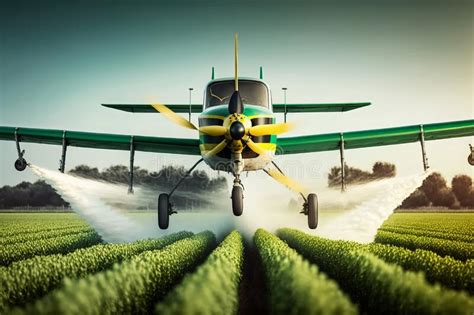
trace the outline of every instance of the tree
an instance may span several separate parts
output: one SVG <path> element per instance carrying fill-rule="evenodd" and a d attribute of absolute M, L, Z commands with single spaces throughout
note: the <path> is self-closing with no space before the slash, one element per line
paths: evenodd
<path fill-rule="evenodd" d="M 472 191 L 472 178 L 466 175 L 456 175 L 452 180 L 451 185 L 452 183 L 452 190 L 454 194 L 459 202 L 461 206 L 465 207 L 470 206 L 469 203 L 470 199 L 470 195 Z"/>
<path fill-rule="evenodd" d="M 373 164 L 372 172 L 372 176 L 376 178 L 383 178 L 394 177 L 396 174 L 396 166 L 393 164 L 385 162 L 377 162 Z"/>
<path fill-rule="evenodd" d="M 68 173 L 72 175 L 93 179 L 97 179 L 101 178 L 101 175 L 98 169 L 94 167 L 95 168 L 92 168 L 86 165 L 79 165 L 72 169 L 71 169 Z"/>
<path fill-rule="evenodd" d="M 432 202 L 436 199 L 443 189 L 447 189 L 447 185 L 446 181 L 440 173 L 434 172 L 426 178 L 425 179 L 422 184 L 421 189 L 425 194 L 428 199 Z"/>
<path fill-rule="evenodd" d="M 451 208 L 454 204 L 456 199 L 451 189 L 447 188 L 443 188 L 433 197 L 435 198 L 431 200 L 434 206 Z"/>
<path fill-rule="evenodd" d="M 430 202 L 422 190 L 418 188 L 418 189 L 414 191 L 411 195 L 404 200 L 400 206 L 400 208 L 407 209 L 414 209 L 416 208 L 429 206 Z"/>
<path fill-rule="evenodd" d="M 385 178 L 394 177 L 396 174 L 396 165 L 386 162 L 375 162 L 372 168 L 372 173 L 353 167 L 351 167 L 345 164 L 344 168 L 346 179 L 346 184 L 355 184 L 368 182 L 374 180 Z M 328 186 L 332 187 L 341 185 L 341 167 L 334 166 L 336 167 L 331 168 L 330 172 L 328 175 Z"/>
<path fill-rule="evenodd" d="M 0 209 L 8 209 L 20 207 L 67 207 L 70 205 L 62 199 L 52 187 L 43 181 L 39 180 L 34 183 L 22 182 L 13 187 L 7 186 L 0 188 Z"/>
<path fill-rule="evenodd" d="M 468 196 L 465 201 L 465 207 L 474 208 L 474 190 L 471 190 Z"/>

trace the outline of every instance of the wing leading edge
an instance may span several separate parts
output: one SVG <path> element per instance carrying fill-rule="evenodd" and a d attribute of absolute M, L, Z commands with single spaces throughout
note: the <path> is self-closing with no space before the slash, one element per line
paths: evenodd
<path fill-rule="evenodd" d="M 320 112 L 343 112 L 352 110 L 364 107 L 371 105 L 371 102 L 360 102 L 358 103 L 326 103 L 304 104 L 273 104 L 273 109 L 275 113 L 297 113 Z"/>
<path fill-rule="evenodd" d="M 167 138 L 144 136 L 137 136 L 117 134 L 96 133 L 49 129 L 20 128 L 0 126 L 0 140 L 6 140 L 15 141 L 15 132 L 20 142 L 40 143 L 45 144 L 62 145 L 64 138 L 68 146 L 102 149 L 121 150 L 129 151 L 133 140 L 133 146 L 136 151 L 193 155 L 200 155 L 199 144 L 199 139 L 193 139 Z"/>
<path fill-rule="evenodd" d="M 458 137 L 474 136 L 474 120 L 459 121 L 436 123 L 389 128 L 346 132 L 303 136 L 284 138 L 278 138 L 277 142 L 279 150 L 279 154 L 291 154 L 338 150 L 340 149 L 341 140 L 343 139 L 345 149 L 350 149 L 400 144 L 420 141 L 421 132 L 423 132 L 425 140 L 434 140 Z"/>
<path fill-rule="evenodd" d="M 102 104 L 102 106 L 123 111 L 135 113 L 158 113 L 152 104 Z M 191 107 L 188 103 L 187 105 L 183 104 L 166 104 L 166 106 L 175 112 L 180 113 L 189 113 L 190 107 L 192 113 L 201 113 L 203 108 L 202 104 L 191 104 Z"/>

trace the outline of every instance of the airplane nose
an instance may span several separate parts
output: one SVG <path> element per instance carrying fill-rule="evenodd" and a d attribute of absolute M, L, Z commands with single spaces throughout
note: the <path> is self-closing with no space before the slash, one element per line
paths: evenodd
<path fill-rule="evenodd" d="M 242 139 L 245 134 L 245 129 L 244 125 L 240 122 L 238 121 L 236 121 L 232 123 L 229 129 L 230 135 L 234 140 L 238 140 Z"/>

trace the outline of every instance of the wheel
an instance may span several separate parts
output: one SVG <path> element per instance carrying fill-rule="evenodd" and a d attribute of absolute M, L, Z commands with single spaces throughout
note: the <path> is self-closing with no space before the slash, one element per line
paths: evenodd
<path fill-rule="evenodd" d="M 169 209 L 170 211 L 169 195 L 167 194 L 160 194 L 158 200 L 158 224 L 160 229 L 167 229 L 169 225 L 169 214 L 170 216 Z"/>
<path fill-rule="evenodd" d="M 316 229 L 316 228 L 318 224 L 318 199 L 316 194 L 312 193 L 308 195 L 307 201 L 307 205 L 308 227 L 311 229 Z"/>
<path fill-rule="evenodd" d="M 232 190 L 232 198 L 231 196 L 232 202 L 232 209 L 235 216 L 241 216 L 243 211 L 243 190 L 241 186 L 234 186 Z"/>
<path fill-rule="evenodd" d="M 472 154 L 471 153 L 468 157 L 468 163 L 473 166 L 474 166 L 474 155 Z"/>
<path fill-rule="evenodd" d="M 27 163 L 25 159 L 23 158 L 19 158 L 15 161 L 14 166 L 17 171 L 24 171 L 26 169 Z"/>

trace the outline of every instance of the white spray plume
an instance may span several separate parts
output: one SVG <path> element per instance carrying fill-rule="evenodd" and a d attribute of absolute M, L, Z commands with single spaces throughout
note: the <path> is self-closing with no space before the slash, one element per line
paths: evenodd
<path fill-rule="evenodd" d="M 225 233 L 232 229 L 232 218 L 227 212 L 221 213 L 216 211 L 209 213 L 202 213 L 198 211 L 183 211 L 176 215 L 171 216 L 169 229 L 163 231 L 158 228 L 156 207 L 157 203 L 157 192 L 141 187 L 134 187 L 134 194 L 127 194 L 128 186 L 83 178 L 61 173 L 57 171 L 48 170 L 35 165 L 30 165 L 33 172 L 48 183 L 61 195 L 63 199 L 70 203 L 72 209 L 89 223 L 102 237 L 105 242 L 123 242 L 152 237 L 157 237 L 184 230 L 195 232 L 200 232 L 204 230 L 212 230 L 219 237 L 223 237 Z M 124 211 L 119 209 L 132 210 L 148 207 L 154 210 L 145 212 Z"/>
<path fill-rule="evenodd" d="M 321 182 L 312 184 L 319 200 L 319 225 L 316 231 L 308 229 L 306 216 L 299 214 L 300 207 L 289 207 L 289 201 L 296 196 L 285 188 L 272 182 L 268 177 L 263 183 L 261 178 L 251 178 L 245 181 L 244 214 L 240 217 L 234 217 L 231 211 L 230 198 L 227 208 L 211 210 L 203 209 L 196 211 L 182 211 L 170 217 L 170 228 L 164 231 L 158 229 L 156 210 L 138 213 L 119 210 L 119 206 L 128 210 L 132 210 L 152 204 L 151 209 L 156 208 L 157 192 L 139 187 L 135 187 L 135 194 L 127 194 L 127 186 L 76 177 L 30 165 L 33 172 L 55 188 L 77 213 L 90 223 L 106 242 L 124 242 L 149 237 L 156 237 L 183 230 L 198 232 L 206 229 L 214 231 L 219 239 L 235 227 L 250 239 L 256 229 L 262 227 L 274 232 L 280 227 L 290 227 L 299 229 L 309 233 L 333 239 L 343 239 L 364 242 L 372 242 L 377 229 L 401 202 L 420 185 L 429 173 L 386 179 L 351 187 L 344 193 L 322 186 Z"/>

